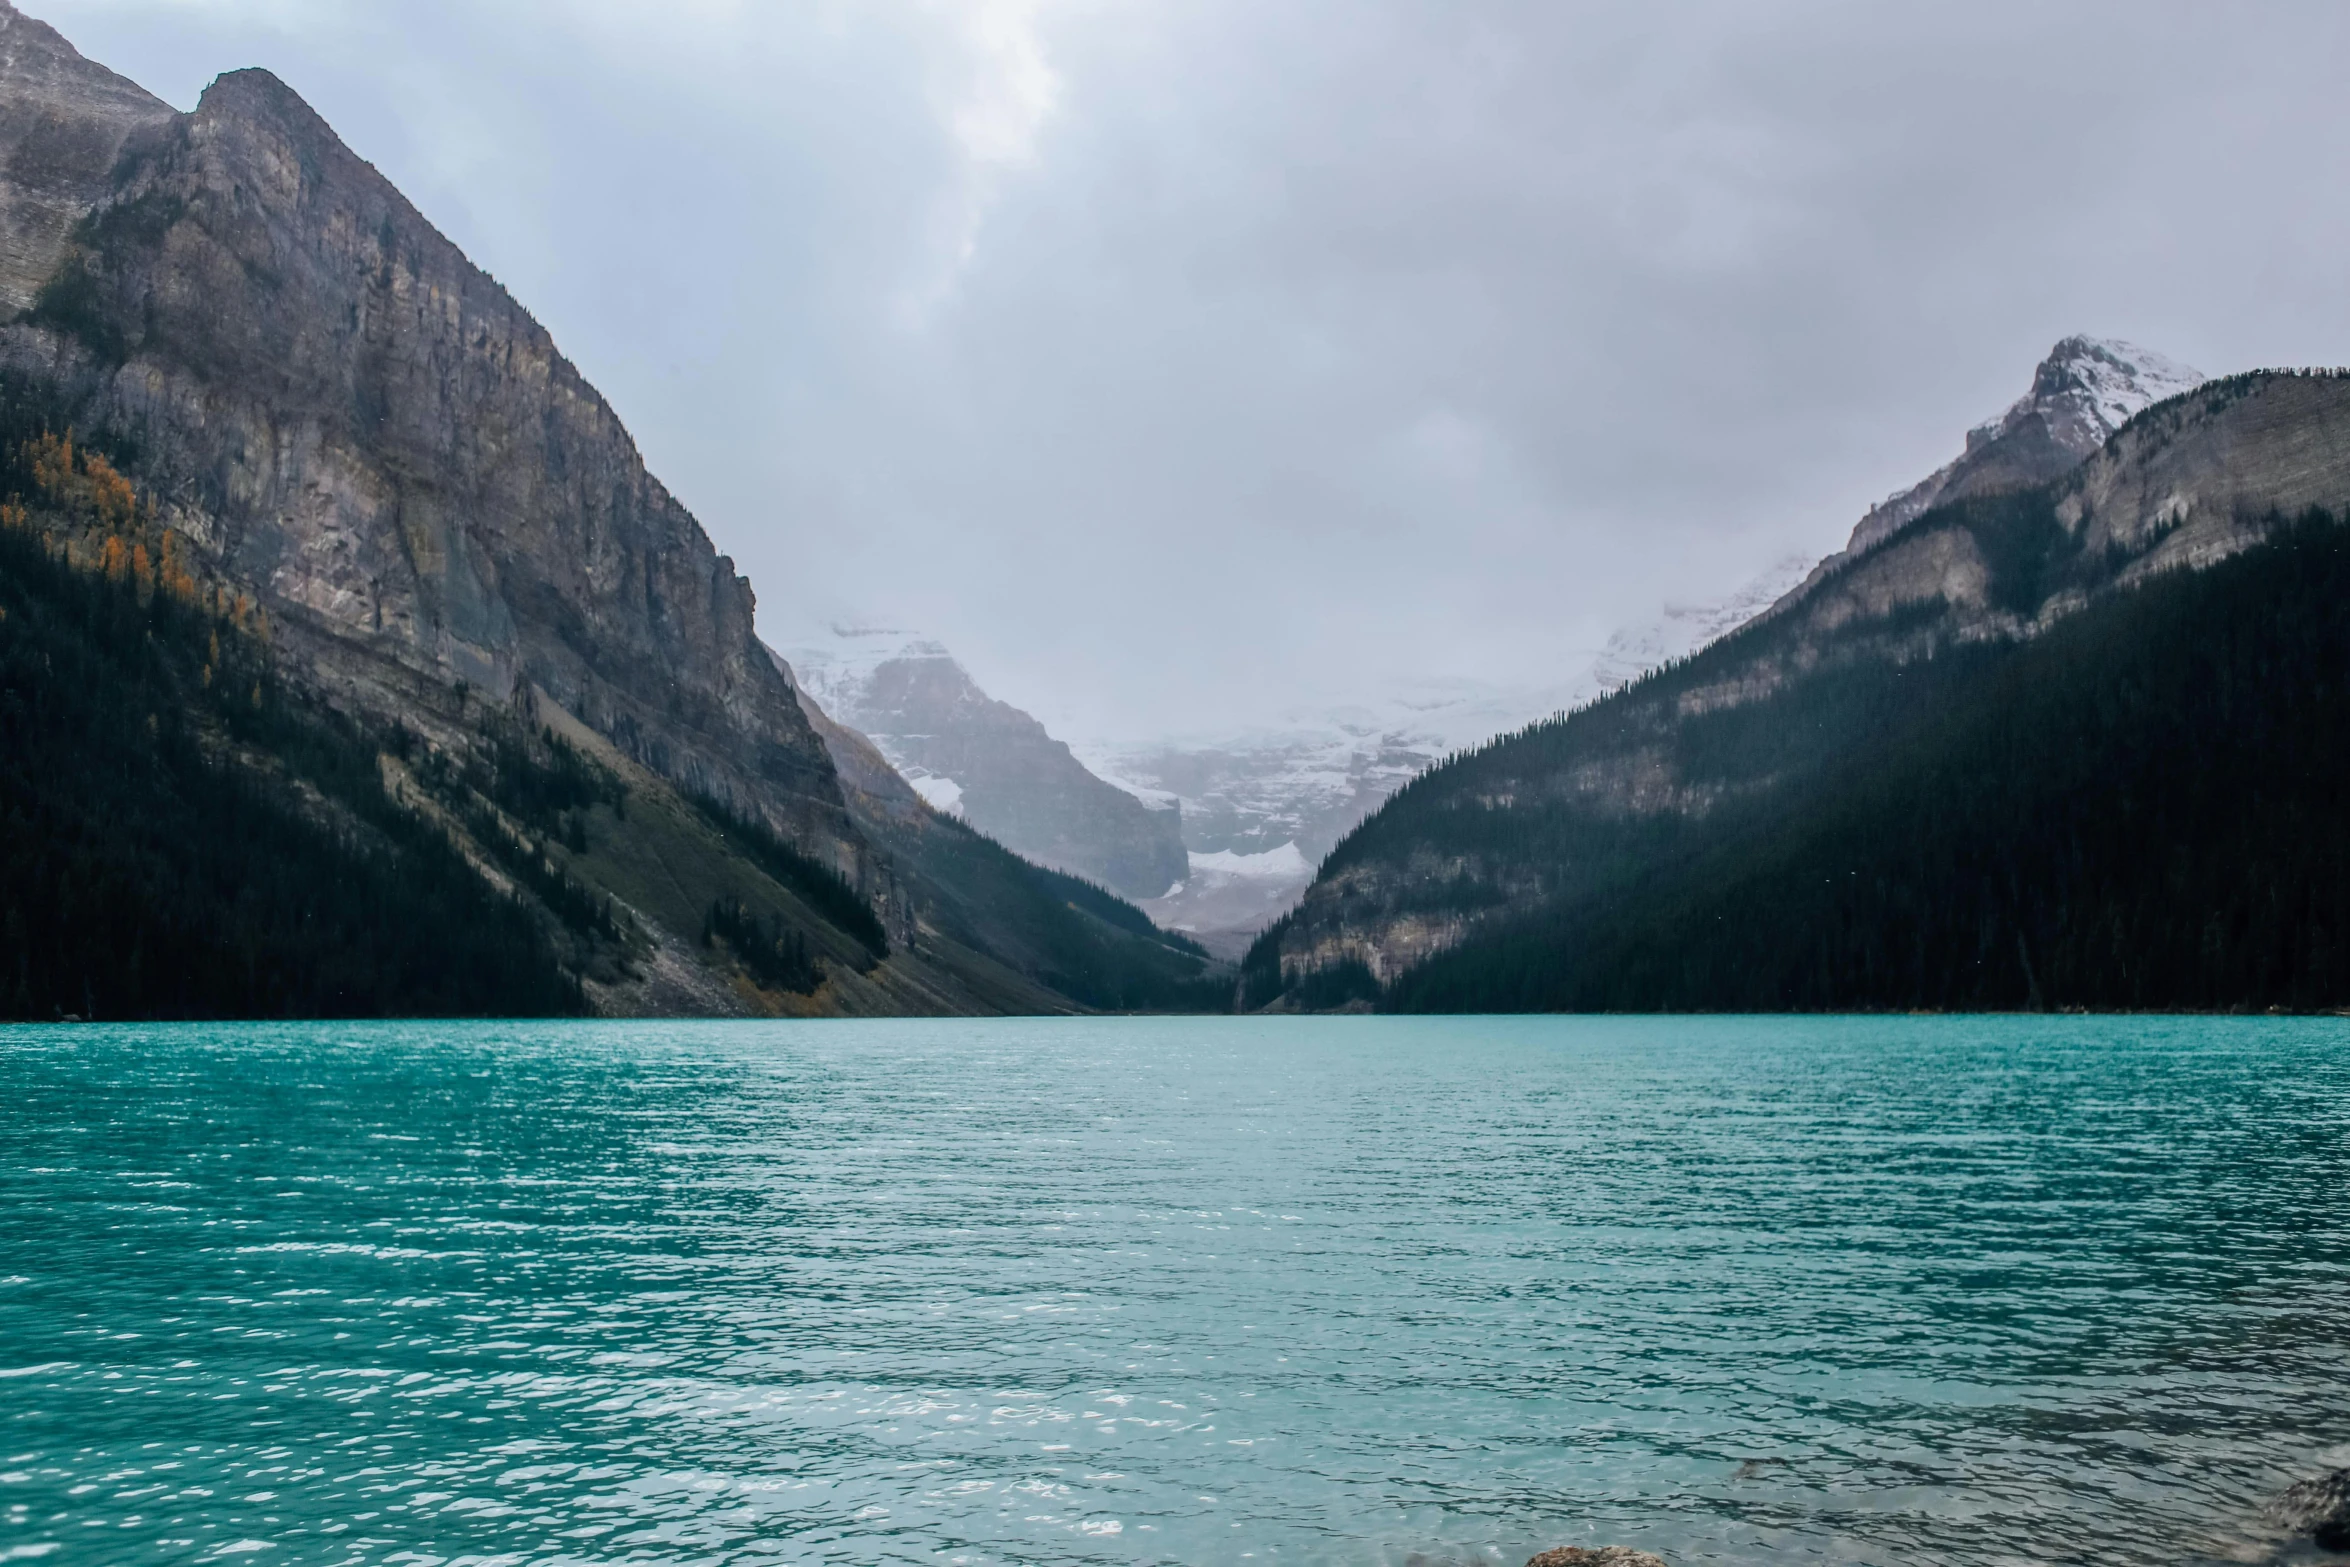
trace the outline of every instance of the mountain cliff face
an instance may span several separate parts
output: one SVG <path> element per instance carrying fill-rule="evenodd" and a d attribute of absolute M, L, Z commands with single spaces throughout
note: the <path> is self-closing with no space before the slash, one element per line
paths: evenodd
<path fill-rule="evenodd" d="M 424 688 L 458 686 L 495 705 L 531 685 L 665 778 L 757 811 L 851 877 L 866 875 L 822 746 L 752 634 L 753 594 L 690 515 L 646 471 L 619 418 L 558 352 L 544 330 L 273 77 L 251 70 L 220 78 L 195 112 L 132 126 L 100 200 L 75 229 L 27 317 L 0 333 L 0 367 L 16 385 L 45 385 L 80 430 L 116 432 L 138 451 L 131 477 L 152 487 L 199 575 L 249 586 L 323 682 L 362 707 L 405 712 Z M 109 95 L 86 140 L 121 120 Z"/>
<path fill-rule="evenodd" d="M 1294 918 L 1252 953 L 1257 997 L 1323 975 L 1354 975 L 1340 988 L 1389 984 L 1435 957 L 1564 905 L 1653 878 L 1734 822 L 1768 822 L 1842 759 L 1867 754 L 1931 712 L 1924 675 L 1948 669 L 1950 654 L 2025 646 L 2085 609 L 2177 568 L 2212 566 L 2259 544 L 2285 519 L 2316 506 L 2350 514 L 2350 381 L 2278 374 L 2211 383 L 2134 417 L 2091 456 L 2050 481 L 2009 486 L 1991 482 L 1998 455 L 1951 481 L 1967 493 L 1937 501 L 1902 525 L 1834 559 L 1764 616 L 1700 654 L 1563 720 L 1533 727 L 1418 780 L 1331 856 Z M 2056 422 L 2039 410 L 2022 419 L 2026 454 L 2056 445 Z"/>
<path fill-rule="evenodd" d="M 155 689 L 188 692 L 173 761 L 130 795 L 164 835 L 177 789 L 213 789 L 253 819 L 297 823 L 302 852 L 247 861 L 279 879 L 344 864 L 395 901 L 467 909 L 490 930 L 521 908 L 539 971 L 512 995 L 554 995 L 603 1012 L 929 1013 L 1073 1010 L 1092 1005 L 1215 1004 L 1203 958 L 1159 938 L 1139 914 L 989 847 L 956 857 L 927 848 L 919 803 L 891 796 L 886 767 L 844 783 L 788 676 L 754 636 L 752 589 L 644 464 L 618 417 L 533 320 L 280 82 L 259 70 L 222 76 L 184 116 L 94 64 L 0 0 L 0 294 L 15 306 L 0 323 L 0 530 L 29 552 L 24 604 L 73 604 L 80 589 L 32 582 L 52 565 L 80 575 L 109 614 L 170 630 L 171 658 L 145 664 Z M 333 889 L 294 888 L 247 928 L 247 961 L 303 949 L 306 914 Z M 11 810 L 30 820 L 86 820 L 57 770 L 11 773 Z M 110 1016 L 172 991 L 85 982 L 88 973 L 41 975 L 21 996 L 90 996 Z M 36 921 L 82 874 L 42 861 L 4 891 L 10 918 Z M 47 653 L 16 660 L 6 698 L 39 714 L 64 701 Z M 341 963 L 370 988 L 339 1004 L 377 1011 L 408 1006 L 387 964 Z M 136 915 L 157 931 L 227 922 L 182 882 L 185 905 Z M 24 635 L 96 662 L 128 655 L 35 624 Z M 256 666 L 249 703 L 220 705 L 224 670 Z M 481 910 L 443 884 L 452 864 L 481 879 Z M 231 854 L 205 884 L 234 897 Z M 261 741 L 247 738 L 262 711 L 283 719 Z M 916 859 L 953 873 L 952 885 L 924 881 Z"/>
<path fill-rule="evenodd" d="M 892 631 L 837 632 L 829 641 L 795 646 L 781 654 L 806 694 L 835 720 L 865 735 L 934 808 L 958 817 L 1030 860 L 1140 899 L 1158 898 L 1184 879 L 1187 869 L 1179 808 L 1158 808 L 1098 778 L 1033 717 L 984 693 L 941 644 Z"/>
<path fill-rule="evenodd" d="M 73 228 L 109 193 L 112 173 L 126 140 L 135 132 L 170 122 L 177 111 L 132 83 L 84 59 L 51 28 L 0 3 L 0 311 L 12 316 L 30 306 L 65 254 Z"/>

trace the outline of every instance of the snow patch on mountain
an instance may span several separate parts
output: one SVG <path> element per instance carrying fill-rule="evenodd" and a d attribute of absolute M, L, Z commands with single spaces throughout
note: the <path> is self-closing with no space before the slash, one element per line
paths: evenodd
<path fill-rule="evenodd" d="M 2196 389 L 2208 378 L 2201 372 L 2148 349 L 2118 340 L 2102 340 L 2081 336 L 2060 344 L 2051 362 L 2061 364 L 2068 373 L 2062 382 L 2048 389 L 2048 398 L 2068 400 L 2096 424 L 2099 444 L 2146 407 Z M 2003 424 L 2035 399 L 2027 397 L 2004 417 Z"/>
<path fill-rule="evenodd" d="M 919 773 L 907 775 L 907 782 L 931 808 L 943 814 L 961 817 L 961 804 L 964 792 L 962 786 L 952 779 L 934 774 Z"/>
<path fill-rule="evenodd" d="M 1311 875 L 1314 867 L 1292 841 L 1277 849 L 1257 854 L 1242 854 L 1226 851 L 1209 854 L 1192 853 L 1189 857 L 1193 877 L 1226 876 L 1255 880 L 1280 880 Z"/>
<path fill-rule="evenodd" d="M 2208 379 L 2199 371 L 2129 342 L 2078 335 L 2060 341 L 2036 371 L 2031 389 L 2003 414 L 1970 430 L 1962 455 L 1920 483 L 1889 497 L 1861 519 L 1844 551 L 1823 563 L 1823 570 L 1869 549 L 1923 514 L 1962 485 L 1973 465 L 2002 443 L 2030 436 L 2036 422 L 2055 449 L 2083 461 L 2127 421 L 2150 406 L 2194 389 Z"/>
<path fill-rule="evenodd" d="M 875 675 L 883 666 L 904 661 L 954 663 L 945 646 L 919 634 L 895 629 L 831 626 L 827 635 L 802 636 L 779 650 L 802 688 L 830 715 L 854 723 L 842 713 L 858 711 Z"/>
<path fill-rule="evenodd" d="M 1806 579 L 1817 563 L 1807 555 L 1789 555 L 1779 560 L 1738 592 L 1715 602 L 1667 606 L 1657 619 L 1615 633 L 1591 670 L 1594 695 L 1614 691 L 1657 668 L 1698 651 L 1760 615 Z"/>

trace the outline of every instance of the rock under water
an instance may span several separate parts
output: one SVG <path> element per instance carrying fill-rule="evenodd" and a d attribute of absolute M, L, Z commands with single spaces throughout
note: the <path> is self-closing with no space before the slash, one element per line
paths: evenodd
<path fill-rule="evenodd" d="M 2339 1469 L 2329 1474 L 2295 1484 L 2280 1494 L 2272 1510 L 2277 1521 L 2297 1534 L 2307 1535 L 2325 1550 L 2350 1553 L 2350 1469 Z"/>

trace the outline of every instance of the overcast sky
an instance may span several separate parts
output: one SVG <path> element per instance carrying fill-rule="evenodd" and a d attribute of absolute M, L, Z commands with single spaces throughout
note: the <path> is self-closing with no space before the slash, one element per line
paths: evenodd
<path fill-rule="evenodd" d="M 1832 549 L 1868 504 L 1953 456 L 1967 427 L 2013 400 L 2052 341 L 2075 330 L 2132 339 L 2215 373 L 2269 363 L 2350 362 L 2350 116 L 2340 97 L 2350 12 L 2339 0 L 1971 0 L 1962 6 L 1819 0 L 660 0 L 25 0 L 82 48 L 185 109 L 219 71 L 260 64 L 283 76 L 541 319 L 626 418 L 654 467 L 756 583 L 770 640 L 843 616 L 933 631 L 997 693 L 1080 735 L 1192 731 L 1375 694 L 1407 674 L 1542 684 L 1572 674 L 1615 626 L 1734 589 L 1786 552 Z"/>

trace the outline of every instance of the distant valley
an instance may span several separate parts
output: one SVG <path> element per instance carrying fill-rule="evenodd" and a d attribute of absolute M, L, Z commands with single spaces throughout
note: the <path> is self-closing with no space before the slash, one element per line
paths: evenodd
<path fill-rule="evenodd" d="M 1733 630 L 1800 583 L 1814 563 L 1796 556 L 1719 602 L 1668 606 L 1652 620 L 1618 631 L 1585 669 L 1561 684 L 1523 688 L 1434 679 L 1359 706 L 1224 735 L 1174 737 L 1154 742 L 1055 739 L 1029 715 L 982 692 L 945 646 L 915 633 L 828 628 L 791 639 L 778 651 L 811 701 L 868 736 L 930 805 L 968 821 L 1030 859 L 1101 882 L 1133 900 L 1161 925 L 1235 961 L 1261 931 L 1295 906 L 1324 856 L 1400 787 L 1450 755 L 1614 689 Z M 1104 789 L 1140 801 L 1149 817 L 1105 799 Z M 1180 842 L 1184 854 L 1175 862 L 1161 846 Z M 1095 783 L 1075 778 L 1071 758 Z"/>
<path fill-rule="evenodd" d="M 2075 338 L 2057 346 L 2015 405 L 1969 432 L 1959 458 L 1868 512 L 1844 549 L 1823 562 L 1790 555 L 1724 599 L 1665 606 L 1654 618 L 1619 629 L 1587 666 L 1554 684 L 1519 688 L 1440 681 L 1385 694 L 1362 706 L 1235 734 L 1138 743 L 1077 740 L 1069 748 L 1093 775 L 1160 811 L 1187 851 L 1188 871 L 1155 895 L 1144 881 L 1110 882 L 1162 924 L 1233 958 L 1302 898 L 1322 860 L 1405 784 L 1453 755 L 1615 692 L 1728 636 L 1941 503 L 2064 475 L 2139 411 L 2202 383 L 2201 374 L 2136 346 Z M 870 733 L 933 799 L 963 810 L 963 783 L 929 764 L 946 753 L 944 741 L 925 735 L 899 740 L 881 730 L 970 728 L 993 708 L 939 644 L 905 634 L 835 635 L 794 655 L 811 696 Z M 1031 823 L 1054 819 L 1081 833 L 1085 814 L 1009 774 L 997 788 L 1030 799 L 1017 818 L 999 794 L 969 818 L 1030 857 L 1076 869 Z M 918 723 L 909 717 L 906 694 L 935 687 Z M 1104 841 L 1088 851 L 1095 876 L 1117 851 Z M 1007 728 L 1040 737 L 1043 728 L 1021 713 Z"/>

